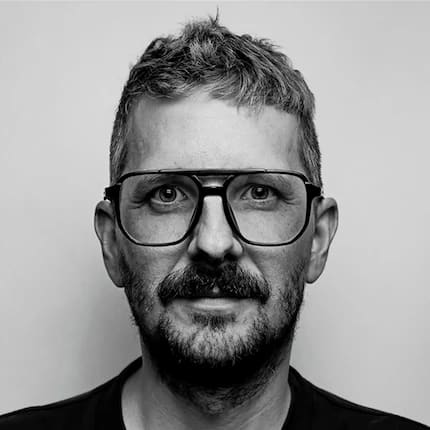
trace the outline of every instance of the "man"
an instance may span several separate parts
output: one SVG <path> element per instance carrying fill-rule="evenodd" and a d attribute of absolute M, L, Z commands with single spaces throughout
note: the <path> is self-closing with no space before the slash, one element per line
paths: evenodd
<path fill-rule="evenodd" d="M 155 39 L 131 71 L 118 108 L 111 143 L 111 186 L 105 189 L 105 199 L 96 207 L 95 228 L 102 248 L 105 265 L 113 282 L 124 289 L 141 338 L 142 357 L 126 368 L 119 376 L 86 394 L 54 404 L 11 413 L 0 418 L 0 429 L 166 429 L 420 429 L 426 426 L 393 415 L 351 404 L 310 384 L 289 365 L 294 330 L 302 301 L 305 282 L 312 283 L 321 275 L 337 225 L 337 202 L 322 196 L 319 149 L 313 122 L 314 98 L 299 72 L 293 69 L 288 59 L 267 42 L 233 34 L 212 19 L 187 25 L 180 36 Z"/>

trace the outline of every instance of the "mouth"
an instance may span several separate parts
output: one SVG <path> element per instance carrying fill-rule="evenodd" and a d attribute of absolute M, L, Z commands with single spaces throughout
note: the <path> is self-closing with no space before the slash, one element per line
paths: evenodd
<path fill-rule="evenodd" d="M 194 296 L 191 298 L 178 298 L 174 300 L 174 306 L 183 309 L 186 313 L 191 312 L 208 313 L 221 315 L 226 314 L 237 314 L 243 312 L 252 305 L 253 300 L 245 298 L 229 297 L 216 293 L 210 295 L 206 295 L 198 297 Z"/>

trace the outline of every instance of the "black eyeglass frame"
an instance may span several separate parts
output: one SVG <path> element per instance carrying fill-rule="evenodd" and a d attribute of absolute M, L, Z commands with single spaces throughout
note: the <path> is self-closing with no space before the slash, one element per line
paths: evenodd
<path fill-rule="evenodd" d="M 311 211 L 311 206 L 312 200 L 316 197 L 322 197 L 322 188 L 309 181 L 307 177 L 301 172 L 290 170 L 268 169 L 243 169 L 239 170 L 221 169 L 188 170 L 176 169 L 162 169 L 160 170 L 143 170 L 130 172 L 121 176 L 117 182 L 113 185 L 105 188 L 104 199 L 110 201 L 114 204 L 115 212 L 119 227 L 123 234 L 133 243 L 140 246 L 152 246 L 156 247 L 176 245 L 186 239 L 194 229 L 200 218 L 203 208 L 203 204 L 205 196 L 220 196 L 222 200 L 225 216 L 233 232 L 243 241 L 248 244 L 260 246 L 284 246 L 292 243 L 298 239 L 306 229 L 308 225 Z M 244 237 L 241 233 L 227 199 L 227 188 L 231 181 L 238 176 L 245 174 L 257 174 L 260 173 L 273 173 L 286 174 L 300 178 L 305 185 L 307 197 L 305 222 L 302 228 L 293 238 L 286 242 L 269 244 L 261 242 L 252 241 Z M 142 243 L 133 238 L 126 230 L 122 224 L 119 205 L 121 192 L 121 185 L 127 178 L 147 174 L 179 174 L 190 177 L 198 188 L 199 198 L 188 228 L 184 235 L 176 241 L 164 243 Z M 200 176 L 228 176 L 222 185 L 203 185 L 198 178 Z"/>

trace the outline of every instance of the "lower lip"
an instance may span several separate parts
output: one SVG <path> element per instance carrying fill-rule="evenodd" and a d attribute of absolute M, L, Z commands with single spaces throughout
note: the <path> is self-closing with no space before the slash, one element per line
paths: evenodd
<path fill-rule="evenodd" d="M 231 311 L 237 310 L 245 304 L 248 300 L 244 299 L 220 298 L 198 298 L 200 299 L 187 300 L 183 299 L 177 300 L 182 304 L 192 309 L 203 311 L 216 311 L 220 312 Z"/>

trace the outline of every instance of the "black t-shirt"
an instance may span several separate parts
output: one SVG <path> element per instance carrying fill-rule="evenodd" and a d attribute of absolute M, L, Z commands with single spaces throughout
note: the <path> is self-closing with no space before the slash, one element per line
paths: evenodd
<path fill-rule="evenodd" d="M 87 393 L 65 400 L 44 406 L 32 407 L 9 413 L 0 417 L 0 430 L 16 430 L 21 429 L 42 430 L 125 430 L 121 408 L 121 394 L 122 388 L 127 378 L 141 366 L 141 357 L 126 367 L 118 376 Z M 290 367 L 289 378 L 292 397 L 289 412 L 282 430 L 356 430 L 360 429 L 391 430 L 411 430 L 428 429 L 429 427 L 398 416 L 356 405 L 318 388 L 306 380 L 294 369 Z"/>

